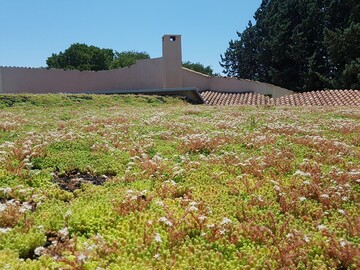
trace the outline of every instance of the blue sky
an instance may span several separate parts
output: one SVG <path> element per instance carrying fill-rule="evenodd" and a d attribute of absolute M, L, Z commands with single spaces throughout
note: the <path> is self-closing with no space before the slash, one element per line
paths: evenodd
<path fill-rule="evenodd" d="M 77 42 L 120 51 L 136 50 L 148 52 L 152 58 L 161 57 L 161 37 L 165 34 L 182 34 L 182 40 L 183 61 L 199 62 L 205 65 L 209 65 L 217 72 L 223 71 L 219 65 L 220 55 L 224 53 L 228 46 L 229 40 L 237 38 L 236 31 L 243 31 L 256 10 L 260 6 L 261 0 L 242 0 L 238 1 L 218 0 L 182 0 L 177 1 L 167 0 L 133 0 L 129 1 L 103 0 L 0 0 L 0 23 L 2 27 L 0 45 L 0 66 L 46 67 L 46 60 L 51 54 L 63 51 L 72 44 Z"/>

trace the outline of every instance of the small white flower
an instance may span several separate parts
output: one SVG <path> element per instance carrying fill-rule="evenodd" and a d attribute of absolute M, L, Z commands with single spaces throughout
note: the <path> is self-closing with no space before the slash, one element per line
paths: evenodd
<path fill-rule="evenodd" d="M 269 181 L 275 185 L 279 185 L 279 183 L 278 182 L 274 180 L 271 180 Z"/>
<path fill-rule="evenodd" d="M 338 213 L 343 214 L 341 215 L 345 215 L 345 211 L 342 209 L 338 209 Z"/>
<path fill-rule="evenodd" d="M 193 205 L 189 207 L 188 210 L 189 211 L 193 212 L 198 211 L 198 208 L 195 206 Z"/>
<path fill-rule="evenodd" d="M 220 230 L 220 234 L 223 235 L 226 233 L 226 229 L 222 229 L 224 230 Z"/>
<path fill-rule="evenodd" d="M 171 185 L 175 186 L 176 185 L 178 184 L 173 180 L 170 180 Z"/>
<path fill-rule="evenodd" d="M 59 231 L 59 232 L 61 235 L 63 239 L 67 237 L 69 235 L 69 231 L 67 227 L 64 228 L 60 230 Z"/>
<path fill-rule="evenodd" d="M 20 202 L 13 200 L 15 199 L 12 199 L 6 202 L 7 205 L 12 205 L 13 206 L 18 205 L 16 204 Z"/>
<path fill-rule="evenodd" d="M 215 226 L 215 224 L 208 224 L 206 227 L 209 229 L 216 227 Z"/>
<path fill-rule="evenodd" d="M 157 201 L 156 204 L 157 205 L 161 207 L 165 207 L 163 206 L 165 205 L 163 201 Z"/>
<path fill-rule="evenodd" d="M 12 230 L 12 228 L 0 228 L 0 234 L 3 233 L 4 234 Z"/>
<path fill-rule="evenodd" d="M 280 191 L 281 190 L 279 186 L 276 185 L 276 187 L 275 185 L 273 189 L 276 191 Z"/>
<path fill-rule="evenodd" d="M 326 226 L 321 224 L 317 226 L 318 231 L 319 230 L 323 230 L 326 229 Z"/>
<path fill-rule="evenodd" d="M 87 256 L 82 253 L 77 257 L 78 262 L 79 261 L 80 261 L 84 262 L 87 257 Z"/>
<path fill-rule="evenodd" d="M 30 162 L 28 162 L 23 165 L 27 168 L 30 168 L 34 165 Z"/>
<path fill-rule="evenodd" d="M 194 201 L 192 201 L 188 204 L 191 206 L 196 206 L 198 203 Z"/>
<path fill-rule="evenodd" d="M 296 176 L 297 175 L 305 177 L 311 177 L 311 174 L 310 173 L 306 173 L 300 170 L 298 170 L 292 175 Z"/>
<path fill-rule="evenodd" d="M 28 202 L 24 202 L 26 203 L 23 203 L 19 210 L 20 213 L 26 213 L 24 212 L 29 211 L 33 208 L 32 207 Z"/>
<path fill-rule="evenodd" d="M 301 197 L 298 199 L 302 202 L 306 200 L 306 197 Z"/>
<path fill-rule="evenodd" d="M 207 217 L 203 215 L 201 215 L 200 217 L 199 215 L 199 220 L 203 222 L 205 220 L 206 220 Z"/>
<path fill-rule="evenodd" d="M 161 222 L 171 227 L 173 226 L 173 224 L 170 220 L 165 217 L 162 217 L 158 220 Z"/>
<path fill-rule="evenodd" d="M 327 194 L 323 194 L 319 196 L 322 198 L 329 198 L 329 195 Z"/>
<path fill-rule="evenodd" d="M 154 237 L 154 241 L 158 243 L 161 243 L 162 241 L 161 237 L 159 233 L 155 233 Z"/>
<path fill-rule="evenodd" d="M 4 188 L 0 188 L 0 192 L 1 191 L 5 194 L 9 194 L 12 190 L 10 187 L 6 187 Z"/>
<path fill-rule="evenodd" d="M 348 201 L 348 197 L 344 196 L 340 199 L 342 199 L 342 201 Z"/>
<path fill-rule="evenodd" d="M 293 236 L 293 234 L 289 233 L 286 235 L 286 238 L 289 238 Z"/>
<path fill-rule="evenodd" d="M 38 227 L 37 225 L 37 230 L 38 228 L 40 232 L 43 232 L 44 230 L 44 226 L 43 225 L 39 225 Z"/>
<path fill-rule="evenodd" d="M 68 218 L 72 215 L 72 211 L 70 210 L 66 211 L 66 212 L 64 216 L 64 218 Z"/>
<path fill-rule="evenodd" d="M 182 174 L 185 170 L 184 169 L 180 169 L 176 171 L 175 170 L 174 175 L 178 175 Z"/>
<path fill-rule="evenodd" d="M 307 244 L 309 242 L 309 238 L 305 235 L 303 239 Z"/>
<path fill-rule="evenodd" d="M 223 225 L 231 224 L 232 222 L 230 219 L 225 217 L 220 224 Z"/>
<path fill-rule="evenodd" d="M 161 254 L 157 253 L 152 257 L 157 260 L 158 258 L 159 260 L 160 255 Z"/>
<path fill-rule="evenodd" d="M 339 244 L 340 244 L 341 247 L 345 247 L 347 245 L 347 241 L 345 240 L 340 240 Z"/>
<path fill-rule="evenodd" d="M 99 233 L 97 233 L 95 237 L 97 240 L 104 240 L 103 236 Z"/>
<path fill-rule="evenodd" d="M 0 213 L 4 211 L 5 209 L 6 211 L 7 205 L 5 204 L 0 203 Z"/>
<path fill-rule="evenodd" d="M 38 246 L 40 247 L 35 248 L 34 253 L 36 256 L 41 256 L 45 249 L 43 246 Z"/>

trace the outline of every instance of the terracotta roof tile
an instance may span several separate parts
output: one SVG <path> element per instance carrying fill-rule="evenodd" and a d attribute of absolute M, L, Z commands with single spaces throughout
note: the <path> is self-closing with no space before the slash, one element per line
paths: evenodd
<path fill-rule="evenodd" d="M 206 104 L 211 105 L 268 105 L 291 106 L 360 106 L 360 90 L 322 90 L 320 91 L 316 91 L 299 93 L 274 99 L 258 93 L 249 92 L 243 93 L 231 93 L 212 91 L 203 91 L 201 94 Z"/>

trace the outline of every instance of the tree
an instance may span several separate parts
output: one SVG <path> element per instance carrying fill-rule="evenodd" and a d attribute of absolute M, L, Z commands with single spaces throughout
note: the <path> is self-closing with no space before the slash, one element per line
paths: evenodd
<path fill-rule="evenodd" d="M 65 69 L 74 70 L 92 70 L 96 71 L 109 69 L 110 64 L 113 60 L 114 56 L 114 53 L 112 49 L 101 49 L 97 47 L 93 46 L 89 46 L 85 44 L 77 43 L 73 44 L 67 49 L 65 51 L 58 54 L 52 54 L 52 56 L 48 58 L 46 62 L 49 68 Z"/>
<path fill-rule="evenodd" d="M 347 88 L 360 89 L 360 23 L 352 23 L 349 27 L 343 30 L 338 29 L 331 31 L 325 28 L 325 44 L 329 54 L 329 60 L 333 68 L 330 75 L 324 79 L 334 88 L 340 88 L 342 87 Z"/>
<path fill-rule="evenodd" d="M 110 69 L 115 69 L 120 68 L 129 67 L 135 64 L 137 60 L 145 59 L 149 59 L 150 57 L 149 53 L 143 52 L 129 51 L 125 51 L 120 53 L 119 52 L 115 52 L 115 56 L 110 66 Z"/>
<path fill-rule="evenodd" d="M 236 32 L 240 39 L 236 41 L 231 40 L 229 43 L 229 47 L 225 53 L 225 57 L 221 56 L 222 64 L 220 65 L 224 68 L 224 72 L 229 76 L 232 76 L 244 78 L 250 78 L 254 80 L 258 80 L 261 79 L 260 70 L 257 64 L 258 63 L 256 58 L 258 51 L 255 29 L 250 21 L 248 25 L 243 33 Z"/>
<path fill-rule="evenodd" d="M 242 33 L 238 33 L 238 40 L 230 40 L 228 49 L 221 57 L 221 65 L 227 75 L 267 82 L 297 91 L 307 91 L 326 88 L 358 87 L 358 76 L 360 52 L 359 45 L 360 34 L 357 26 L 360 21 L 360 5 L 358 1 L 352 0 L 290 0 L 286 1 L 280 0 L 263 0 L 254 17 L 256 22 L 253 26 L 251 22 Z"/>
<path fill-rule="evenodd" d="M 182 66 L 184 67 L 195 71 L 201 73 L 211 76 L 215 76 L 213 69 L 209 66 L 205 66 L 202 64 L 198 62 L 197 63 L 193 63 L 189 61 L 185 61 L 187 62 L 183 62 Z"/>
<path fill-rule="evenodd" d="M 128 67 L 135 64 L 136 60 L 151 58 L 146 52 L 127 51 L 123 52 L 114 51 L 111 49 L 102 49 L 94 46 L 90 46 L 85 44 L 75 43 L 63 52 L 56 54 L 53 53 L 46 61 L 48 68 L 62 69 L 86 71 L 87 70 L 97 71 Z"/>

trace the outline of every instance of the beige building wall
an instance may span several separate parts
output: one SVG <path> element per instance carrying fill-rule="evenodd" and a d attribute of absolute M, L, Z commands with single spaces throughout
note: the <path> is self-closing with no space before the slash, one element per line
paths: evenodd
<path fill-rule="evenodd" d="M 0 92 L 13 93 L 47 93 L 70 92 L 78 93 L 83 92 L 100 91 L 137 89 L 150 88 L 162 88 L 162 61 L 160 57 L 157 59 L 145 60 L 137 61 L 136 65 L 129 68 L 95 72 L 91 71 L 79 71 L 51 70 L 35 68 L 24 68 L 0 67 L 0 78 L 3 78 Z"/>
<path fill-rule="evenodd" d="M 134 84 L 132 88 L 118 88 L 121 89 L 159 89 L 163 88 L 163 58 L 157 58 L 153 59 L 138 60 L 133 67 L 135 73 L 134 76 Z"/>
<path fill-rule="evenodd" d="M 224 92 L 236 92 L 251 91 L 269 95 L 275 98 L 286 95 L 292 94 L 293 92 L 280 87 L 263 83 L 247 80 L 241 80 L 234 78 L 212 77 L 182 67 L 181 35 L 164 35 L 162 39 L 163 52 L 163 56 L 159 58 L 141 60 L 137 61 L 135 65 L 128 68 L 95 72 L 93 71 L 78 71 L 32 68 L 0 67 L 0 93 L 49 93 L 68 92 L 72 93 L 101 92 L 109 92 L 117 90 L 165 89 L 166 88 L 197 88 L 200 90 L 210 90 Z"/>
<path fill-rule="evenodd" d="M 183 87 L 197 87 L 201 91 L 205 90 L 209 90 L 221 92 L 240 92 L 251 91 L 259 93 L 266 95 L 271 95 L 274 99 L 281 96 L 293 94 L 293 91 L 288 90 L 274 85 L 248 80 L 239 79 L 235 78 L 217 77 L 212 77 L 190 70 L 186 68 L 183 68 Z"/>
<path fill-rule="evenodd" d="M 270 95 L 274 98 L 277 98 L 281 96 L 293 94 L 293 91 L 288 90 L 274 85 L 248 80 L 234 78 L 218 77 L 211 77 L 210 80 L 210 84 L 209 86 L 210 90 L 218 91 L 223 92 L 232 92 L 251 91 L 259 93 L 266 95 Z"/>
<path fill-rule="evenodd" d="M 26 92 L 39 93 L 75 92 L 74 93 L 91 91 L 92 90 L 102 90 L 111 89 L 116 86 L 118 86 L 120 81 L 123 87 L 133 87 L 134 83 L 133 73 L 131 69 L 125 69 L 120 72 L 117 70 L 110 71 L 90 72 L 86 71 L 82 72 L 76 71 L 52 70 L 41 69 L 11 68 L 2 68 L 3 81 L 3 85 L 5 92 L 18 93 Z"/>
<path fill-rule="evenodd" d="M 199 89 L 200 90 L 210 90 L 210 79 L 211 77 L 191 70 L 186 68 L 182 68 L 183 78 L 183 86 L 186 87 L 195 87 Z"/>
<path fill-rule="evenodd" d="M 182 74 L 181 70 L 182 66 L 182 56 L 181 39 L 181 35 L 164 35 L 162 39 L 163 69 L 163 88 L 182 88 Z"/>

